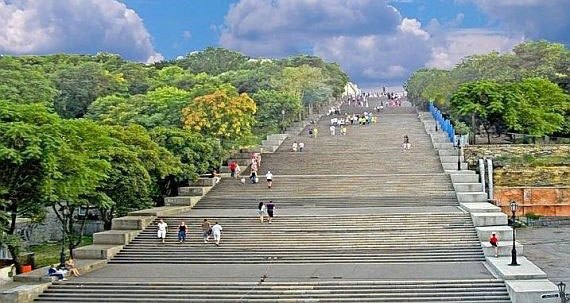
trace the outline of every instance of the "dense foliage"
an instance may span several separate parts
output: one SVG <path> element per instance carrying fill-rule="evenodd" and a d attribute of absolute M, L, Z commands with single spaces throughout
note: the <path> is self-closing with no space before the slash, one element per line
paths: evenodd
<path fill-rule="evenodd" d="M 544 41 L 533 41 L 520 44 L 514 48 L 513 53 L 501 54 L 495 52 L 484 55 L 476 55 L 465 58 L 451 70 L 421 69 L 415 72 L 407 81 L 405 86 L 410 100 L 420 106 L 426 106 L 427 102 L 432 101 L 454 120 L 456 124 L 465 122 L 476 132 L 481 126 L 488 135 L 492 132 L 499 134 L 508 131 L 538 136 L 549 135 L 570 136 L 570 54 L 570 50 L 563 45 Z"/>
<path fill-rule="evenodd" d="M 300 56 L 279 60 L 253 59 L 233 51 L 217 48 L 209 48 L 201 52 L 192 53 L 181 59 L 146 65 L 127 61 L 116 55 L 103 53 L 92 56 L 62 54 L 47 56 L 0 57 L 0 176 L 0 245 L 6 244 L 14 256 L 18 255 L 18 240 L 15 234 L 15 223 L 18 216 L 40 219 L 47 208 L 52 208 L 61 220 L 68 248 L 73 250 L 81 238 L 73 227 L 77 207 L 98 208 L 109 229 L 112 217 L 123 215 L 130 211 L 161 204 L 164 197 L 173 194 L 177 187 L 219 166 L 230 150 L 261 139 L 265 135 L 286 126 L 315 107 L 325 107 L 340 95 L 348 79 L 336 64 L 327 63 L 318 57 Z"/>

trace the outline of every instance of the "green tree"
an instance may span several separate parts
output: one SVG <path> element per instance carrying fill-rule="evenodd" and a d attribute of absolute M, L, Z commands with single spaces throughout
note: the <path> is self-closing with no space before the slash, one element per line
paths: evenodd
<path fill-rule="evenodd" d="M 56 87 L 59 91 L 59 95 L 55 98 L 55 108 L 60 115 L 65 118 L 80 118 L 85 115 L 90 104 L 98 98 L 110 95 L 127 93 L 127 82 L 123 79 L 121 74 L 113 74 L 107 71 L 99 64 L 89 62 L 78 66 L 68 67 L 57 71 L 54 77 Z"/>
<path fill-rule="evenodd" d="M 183 109 L 183 119 L 184 128 L 221 139 L 225 142 L 231 144 L 235 144 L 246 138 L 251 134 L 251 130 L 254 123 L 254 115 L 257 109 L 254 101 L 246 94 L 238 94 L 233 88 L 233 91 L 217 90 L 213 94 L 205 95 L 195 98 L 190 105 Z"/>
<path fill-rule="evenodd" d="M 461 63 L 460 63 L 451 71 L 452 77 L 460 83 L 464 83 L 472 81 L 485 80 L 491 80 L 501 82 L 513 81 L 521 78 L 522 76 L 516 65 L 517 58 L 511 54 L 500 54 L 497 52 L 490 52 L 492 53 L 474 55 L 463 58 Z"/>
<path fill-rule="evenodd" d="M 138 63 L 126 63 L 118 68 L 117 72 L 121 74 L 126 81 L 129 95 L 145 94 L 155 83 L 154 77 L 156 77 L 156 70 L 152 67 L 148 67 Z"/>
<path fill-rule="evenodd" d="M 565 123 L 565 116 L 570 110 L 570 98 L 560 87 L 546 79 L 542 78 L 529 78 L 513 85 L 512 89 L 516 91 L 520 97 L 517 99 L 516 110 L 516 119 L 512 119 L 508 126 L 514 130 L 521 131 L 524 133 L 539 136 L 547 135 L 562 131 Z"/>
<path fill-rule="evenodd" d="M 201 174 L 208 172 L 213 168 L 217 168 L 220 164 L 221 160 L 225 155 L 222 150 L 219 140 L 203 136 L 200 134 L 177 128 L 173 128 L 157 127 L 150 132 L 151 138 L 158 144 L 180 159 L 180 173 L 176 175 L 172 174 L 160 180 L 158 184 L 160 191 L 163 196 L 171 196 L 175 194 L 179 186 L 186 185 L 188 180 L 195 180 Z"/>
<path fill-rule="evenodd" d="M 451 107 L 454 114 L 467 120 L 471 119 L 471 128 L 475 137 L 479 125 L 483 125 L 488 137 L 488 143 L 490 143 L 490 131 L 493 126 L 497 127 L 503 123 L 503 117 L 506 109 L 513 110 L 512 106 L 505 106 L 505 99 L 504 90 L 502 86 L 496 82 L 487 80 L 482 80 L 461 85 L 451 98 Z"/>
<path fill-rule="evenodd" d="M 257 126 L 263 130 L 263 133 L 279 132 L 290 124 L 298 115 L 302 110 L 302 105 L 301 100 L 285 92 L 270 90 L 260 90 L 252 96 L 260 110 L 256 113 Z"/>
<path fill-rule="evenodd" d="M 182 174 L 180 158 L 171 154 L 166 148 L 160 146 L 152 140 L 149 133 L 141 126 L 132 124 L 128 126 L 108 126 L 109 135 L 115 140 L 113 144 L 108 146 L 101 156 L 111 163 L 111 169 L 109 177 L 99 190 L 103 193 L 113 202 L 108 206 L 100 208 L 101 214 L 107 228 L 111 226 L 112 219 L 117 216 L 122 216 L 131 211 L 147 208 L 153 205 L 162 205 L 163 199 L 158 184 L 164 179 L 172 175 L 177 176 Z"/>
<path fill-rule="evenodd" d="M 59 152 L 65 148 L 60 131 L 51 125 L 59 119 L 56 115 L 49 114 L 41 104 L 26 105 L 15 104 L 0 100 L 0 172 L 0 199 L 2 214 L 2 229 L 7 233 L 0 238 L 8 248 L 16 265 L 19 265 L 20 244 L 19 239 L 15 234 L 16 228 L 16 220 L 17 216 L 36 217 L 43 215 L 44 196 L 50 191 L 52 177 L 58 173 L 57 165 Z"/>
<path fill-rule="evenodd" d="M 107 177 L 111 165 L 105 159 L 101 159 L 100 153 L 111 141 L 106 131 L 93 121 L 83 120 L 62 120 L 61 124 L 63 129 L 66 145 L 69 149 L 63 151 L 59 156 L 58 166 L 59 172 L 52 180 L 52 189 L 45 206 L 50 206 L 62 224 L 64 242 L 67 244 L 70 256 L 75 248 L 81 243 L 86 221 L 85 216 L 81 219 L 74 215 L 76 210 L 81 207 L 87 210 L 92 207 L 102 207 L 107 204 L 109 200 L 97 199 L 92 198 L 98 196 L 96 190 Z M 78 222 L 80 228 L 74 228 Z"/>
<path fill-rule="evenodd" d="M 247 63 L 249 58 L 238 52 L 222 48 L 209 47 L 202 51 L 189 53 L 185 58 L 176 61 L 176 65 L 195 74 L 204 73 L 215 76 L 227 71 L 234 70 L 238 70 Z"/>
<path fill-rule="evenodd" d="M 101 121 L 106 124 L 128 125 L 134 123 L 141 125 L 148 129 L 160 126 L 167 126 L 182 127 L 182 109 L 190 103 L 192 95 L 191 93 L 174 87 L 161 87 L 149 92 L 145 95 L 135 95 L 127 98 L 116 96 L 109 96 L 100 98 L 93 102 L 89 108 L 87 115 L 88 118 Z"/>
<path fill-rule="evenodd" d="M 34 68 L 22 65 L 16 58 L 8 56 L 4 56 L 0 58 L 0 100 L 5 100 L 17 103 L 41 103 L 49 107 L 53 107 L 53 100 L 56 94 L 56 90 L 51 80 L 45 76 L 39 68 Z"/>
<path fill-rule="evenodd" d="M 105 175 L 107 163 L 90 150 L 92 142 L 103 142 L 92 133 L 82 128 L 79 121 L 65 121 L 50 113 L 41 105 L 22 105 L 0 102 L 0 168 L 3 172 L 0 176 L 0 198 L 10 215 L 9 226 L 4 228 L 9 236 L 14 236 L 16 217 L 34 217 L 42 214 L 45 207 L 66 201 L 66 203 L 75 203 L 84 195 L 91 193 Z M 19 264 L 17 242 L 9 242 L 8 247 L 16 264 Z"/>
<path fill-rule="evenodd" d="M 563 83 L 570 75 L 569 70 L 563 68 L 564 61 L 568 59 L 569 51 L 563 44 L 553 43 L 542 40 L 540 41 L 530 41 L 524 42 L 516 46 L 512 51 L 515 53 L 517 66 L 521 71 L 525 77 L 544 77 L 557 84 Z"/>

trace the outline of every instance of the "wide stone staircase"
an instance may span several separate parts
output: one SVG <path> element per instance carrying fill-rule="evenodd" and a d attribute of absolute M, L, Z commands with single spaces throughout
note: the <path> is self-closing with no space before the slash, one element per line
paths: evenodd
<path fill-rule="evenodd" d="M 487 269 L 481 243 L 482 235 L 475 230 L 471 215 L 460 208 L 452 182 L 415 111 L 411 108 L 386 108 L 379 116 L 378 123 L 364 126 L 349 125 L 347 136 L 331 136 L 328 131 L 330 116 L 321 118 L 317 124 L 308 126 L 320 128 L 318 138 L 309 138 L 306 129 L 298 135 L 289 135 L 274 153 L 264 155 L 259 173 L 262 177 L 268 169 L 274 174 L 273 189 L 268 189 L 263 180 L 257 184 L 227 178 L 215 187 L 188 212 L 156 218 L 165 220 L 170 227 L 165 244 L 156 239 L 156 220 L 140 233 L 113 258 L 105 268 L 69 281 L 53 283 L 36 301 L 41 302 L 471 302 L 511 302 L 504 283 Z M 219 222 L 224 228 L 220 247 L 202 241 L 200 224 L 204 218 Z M 272 224 L 260 223 L 256 210 L 259 202 L 275 201 L 276 214 Z M 177 243 L 176 226 L 183 221 L 190 227 L 187 243 Z M 411 138 L 412 150 L 404 151 L 401 145 L 405 133 Z M 306 143 L 304 152 L 291 152 L 293 141 Z M 343 113 L 362 113 L 367 109 L 344 106 Z M 371 109 L 381 101 L 377 99 L 370 102 Z"/>
<path fill-rule="evenodd" d="M 235 263 L 239 264 L 264 263 L 271 259 L 273 263 L 397 263 L 403 260 L 410 262 L 443 262 L 484 261 L 477 235 L 471 224 L 468 215 L 426 213 L 422 214 L 386 214 L 378 215 L 290 216 L 279 218 L 277 223 L 260 228 L 259 220 L 253 217 L 216 217 L 217 221 L 224 222 L 224 240 L 221 248 L 202 243 L 200 232 L 195 232 L 190 236 L 192 240 L 186 243 L 179 244 L 173 232 L 167 239 L 168 244 L 157 249 L 155 230 L 146 230 L 140 235 L 110 262 L 127 264 L 146 263 L 191 264 L 210 264 L 214 258 L 216 263 Z M 183 221 L 191 226 L 200 226 L 200 218 L 182 217 L 169 217 L 164 220 L 172 227 Z"/>
<path fill-rule="evenodd" d="M 42 302 L 182 302 L 369 302 L 464 302 L 469 303 L 492 302 L 509 302 L 504 286 L 502 281 L 476 280 L 474 281 L 416 281 L 412 282 L 358 281 L 294 282 L 265 282 L 261 284 L 256 282 L 229 282 L 223 283 L 201 282 L 179 282 L 161 283 L 145 282 L 79 283 L 71 282 L 48 289 L 42 296 Z"/>

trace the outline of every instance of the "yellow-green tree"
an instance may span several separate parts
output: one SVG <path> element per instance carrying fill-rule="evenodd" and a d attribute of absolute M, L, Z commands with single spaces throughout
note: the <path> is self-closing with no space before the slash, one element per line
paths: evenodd
<path fill-rule="evenodd" d="M 193 100 L 190 105 L 183 109 L 183 120 L 184 128 L 199 132 L 205 135 L 209 135 L 227 141 L 237 142 L 249 136 L 254 122 L 254 115 L 257 109 L 254 100 L 244 93 L 240 94 L 234 89 L 232 90 L 217 90 L 213 93 L 198 97 Z"/>

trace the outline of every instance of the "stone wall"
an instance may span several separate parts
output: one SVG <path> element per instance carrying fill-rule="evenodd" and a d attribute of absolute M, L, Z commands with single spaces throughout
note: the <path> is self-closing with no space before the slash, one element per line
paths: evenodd
<path fill-rule="evenodd" d="M 30 219 L 18 218 L 16 226 L 16 231 L 24 242 L 29 245 L 35 245 L 53 241 L 60 241 L 62 237 L 62 228 L 61 223 L 51 208 L 46 208 L 46 216 L 42 223 L 38 223 L 32 222 Z M 97 220 L 87 221 L 84 231 L 84 235 L 91 235 L 94 233 L 99 232 L 104 230 L 104 222 Z M 76 227 L 77 228 L 81 227 L 78 223 Z"/>
<path fill-rule="evenodd" d="M 496 186 L 570 186 L 570 145 L 564 144 L 557 145 L 473 145 L 465 148 L 465 157 L 471 169 L 477 169 L 477 161 L 481 158 L 492 158 L 494 163 L 494 178 Z"/>
<path fill-rule="evenodd" d="M 505 214 L 512 215 L 509 207 L 510 201 L 515 201 L 519 206 L 517 216 L 524 216 L 530 213 L 541 216 L 556 217 L 570 217 L 570 186 L 566 187 L 496 187 L 494 190 L 494 197 L 498 205 Z"/>

